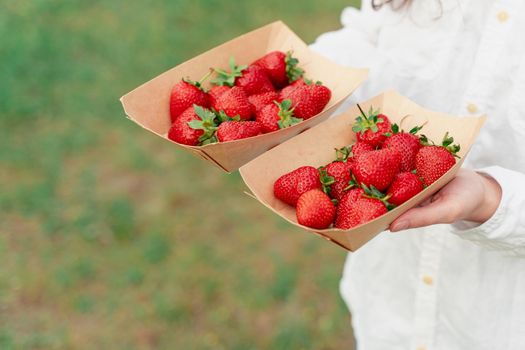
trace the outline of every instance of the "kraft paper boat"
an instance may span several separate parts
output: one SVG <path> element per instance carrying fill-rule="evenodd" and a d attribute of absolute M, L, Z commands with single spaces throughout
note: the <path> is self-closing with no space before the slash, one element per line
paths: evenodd
<path fill-rule="evenodd" d="M 367 77 L 368 70 L 343 67 L 311 51 L 301 39 L 283 23 L 278 21 L 238 37 L 189 60 L 160 75 L 123 96 L 121 100 L 125 112 L 130 119 L 144 128 L 164 138 L 172 144 L 208 161 L 227 172 L 231 172 L 284 141 L 326 120 L 336 109 Z M 332 90 L 332 97 L 328 104 L 320 114 L 294 126 L 271 133 L 245 139 L 199 146 L 186 146 L 171 141 L 166 136 L 171 124 L 169 113 L 169 99 L 172 87 L 184 77 L 197 80 L 206 74 L 210 67 L 227 68 L 229 60 L 232 55 L 238 64 L 248 64 L 267 53 L 276 50 L 286 51 L 292 50 L 300 62 L 299 66 L 306 71 L 305 76 L 321 82 Z"/>
<path fill-rule="evenodd" d="M 353 106 L 343 113 L 281 144 L 240 168 L 241 176 L 255 198 L 275 213 L 295 225 L 317 234 L 350 251 L 355 251 L 378 234 L 388 228 L 389 224 L 406 211 L 428 198 L 453 179 L 474 142 L 486 118 L 485 116 L 473 117 L 458 117 L 425 109 L 394 91 L 389 91 L 360 104 L 366 111 L 372 106 L 388 116 L 392 123 L 397 123 L 405 130 L 409 130 L 414 126 L 426 123 L 421 132 L 437 143 L 441 141 L 447 131 L 454 137 L 454 141 L 462 146 L 458 154 L 461 158 L 444 176 L 410 200 L 379 218 L 349 230 L 332 229 L 316 230 L 298 224 L 294 208 L 275 198 L 273 194 L 273 183 L 282 175 L 304 165 L 318 167 L 333 161 L 335 157 L 334 148 L 340 148 L 355 142 L 355 135 L 350 128 L 356 116 L 360 114 L 357 106 Z"/>

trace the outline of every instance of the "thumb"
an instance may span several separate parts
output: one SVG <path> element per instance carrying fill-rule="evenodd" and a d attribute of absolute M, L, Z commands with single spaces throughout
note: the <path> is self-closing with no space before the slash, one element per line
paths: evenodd
<path fill-rule="evenodd" d="M 394 221 L 390 226 L 390 231 L 395 232 L 412 228 L 417 228 L 436 224 L 451 223 L 455 221 L 457 216 L 457 206 L 455 202 L 447 199 L 447 197 L 438 194 L 426 205 L 410 209 Z"/>

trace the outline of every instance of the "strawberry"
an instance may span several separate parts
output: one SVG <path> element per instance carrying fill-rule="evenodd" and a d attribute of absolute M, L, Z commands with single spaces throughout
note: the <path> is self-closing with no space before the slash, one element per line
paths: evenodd
<path fill-rule="evenodd" d="M 303 78 L 300 78 L 289 85 L 283 88 L 280 92 L 280 100 L 288 98 L 292 94 L 294 90 L 299 89 L 307 85 L 305 80 L 309 81 L 310 83 L 312 82 L 307 79 Z"/>
<path fill-rule="evenodd" d="M 326 229 L 333 223 L 336 212 L 336 208 L 329 196 L 319 189 L 312 189 L 302 194 L 297 201 L 296 210 L 297 219 L 299 224 L 312 228 L 319 229 Z"/>
<path fill-rule="evenodd" d="M 295 119 L 293 109 L 290 109 L 291 105 L 291 100 L 285 100 L 281 103 L 275 102 L 266 106 L 256 114 L 256 119 L 261 125 L 263 133 L 267 133 L 281 129 L 285 128 L 303 121 L 302 119 L 296 118 Z"/>
<path fill-rule="evenodd" d="M 188 108 L 175 119 L 168 133 L 168 138 L 178 143 L 195 146 L 196 145 L 214 142 L 214 133 L 216 129 L 216 117 L 214 113 L 197 105 Z"/>
<path fill-rule="evenodd" d="M 356 201 L 365 195 L 365 191 L 360 187 L 355 187 L 346 192 L 341 201 L 338 203 L 340 204 L 344 201 L 349 201 L 354 202 Z M 343 198 L 347 197 L 348 198 L 344 199 Z"/>
<path fill-rule="evenodd" d="M 456 161 L 454 157 L 457 157 L 456 153 L 460 150 L 460 145 L 453 145 L 454 139 L 448 136 L 448 131 L 445 135 L 441 146 L 434 145 L 424 146 L 419 150 L 416 156 L 415 164 L 418 175 L 422 178 L 424 184 L 428 186 L 435 182 L 451 168 L 455 165 Z"/>
<path fill-rule="evenodd" d="M 386 138 L 388 134 L 392 133 L 391 124 L 387 116 L 378 112 L 380 111 L 374 111 L 371 106 L 368 115 L 366 115 L 358 103 L 358 107 L 362 115 L 357 117 L 353 125 L 352 129 L 356 134 L 358 142 L 359 141 L 368 143 L 374 147 L 380 147 Z"/>
<path fill-rule="evenodd" d="M 191 107 L 195 104 L 199 106 L 206 107 L 210 106 L 208 96 L 201 86 L 201 82 L 195 82 L 188 79 L 183 79 L 172 88 L 170 99 L 170 114 L 171 122 L 173 123 L 177 117 L 190 107 Z"/>
<path fill-rule="evenodd" d="M 212 83 L 216 85 L 229 86 L 231 87 L 236 86 L 242 87 L 248 95 L 251 95 L 269 91 L 274 91 L 275 89 L 268 76 L 264 68 L 255 65 L 247 66 L 246 65 L 236 66 L 232 56 L 230 60 L 230 67 L 231 71 L 229 72 L 219 69 L 214 69 L 218 76 Z"/>
<path fill-rule="evenodd" d="M 392 204 L 397 206 L 402 204 L 423 190 L 423 184 L 418 176 L 411 172 L 401 172 L 396 175 L 393 180 L 387 191 L 388 202 Z"/>
<path fill-rule="evenodd" d="M 387 189 L 394 177 L 399 172 L 401 161 L 401 155 L 396 150 L 388 149 L 381 149 L 372 151 L 362 154 L 353 161 L 352 170 L 357 182 L 365 185 L 369 187 L 373 186 L 380 191 Z"/>
<path fill-rule="evenodd" d="M 230 90 L 230 87 L 226 86 L 214 86 L 209 90 L 208 94 L 210 103 L 210 106 L 216 110 L 217 110 L 216 106 L 217 100 L 222 94 Z"/>
<path fill-rule="evenodd" d="M 248 120 L 252 118 L 253 112 L 253 106 L 249 102 L 248 97 L 242 88 L 238 87 L 232 87 L 218 96 L 214 103 L 213 108 L 217 111 L 223 111 L 226 116 L 232 117 L 239 116 L 240 120 Z"/>
<path fill-rule="evenodd" d="M 401 156 L 401 167 L 400 171 L 405 172 L 412 171 L 415 167 L 415 158 L 417 153 L 421 147 L 420 138 L 414 134 L 422 128 L 416 127 L 412 129 L 408 133 L 404 132 L 398 132 L 398 127 L 396 123 L 392 127 L 393 135 L 387 137 L 382 146 L 382 148 L 391 148 L 397 150 Z"/>
<path fill-rule="evenodd" d="M 288 204 L 295 206 L 300 196 L 307 191 L 314 189 L 321 189 L 322 187 L 319 177 L 319 173 L 317 169 L 311 166 L 302 166 L 293 171 L 286 174 L 277 179 L 274 184 L 274 193 L 275 197 Z"/>
<path fill-rule="evenodd" d="M 281 100 L 290 99 L 294 108 L 294 113 L 296 117 L 306 120 L 320 113 L 328 103 L 331 98 L 331 90 L 319 82 L 313 83 L 308 80 L 300 79 L 290 86 L 283 89 L 279 96 Z"/>
<path fill-rule="evenodd" d="M 223 142 L 246 138 L 254 136 L 261 134 L 261 128 L 259 123 L 255 121 L 228 121 L 220 124 L 216 132 L 216 134 L 218 141 Z"/>
<path fill-rule="evenodd" d="M 364 192 L 361 188 L 357 188 L 351 190 L 345 194 L 339 204 L 337 209 L 334 227 L 341 229 L 349 229 L 372 220 L 386 213 L 387 209 L 383 202 L 379 199 L 366 197 Z"/>
<path fill-rule="evenodd" d="M 369 144 L 364 142 L 357 141 L 352 145 L 343 147 L 339 149 L 336 149 L 337 160 L 344 161 L 351 160 L 352 158 L 356 158 L 362 154 L 375 150 L 375 148 Z"/>
<path fill-rule="evenodd" d="M 322 184 L 323 182 L 323 190 L 333 198 L 339 201 L 345 193 L 345 189 L 348 187 L 351 180 L 350 164 L 345 162 L 339 161 L 335 161 L 331 163 L 320 169 L 321 179 Z"/>
<path fill-rule="evenodd" d="M 292 52 L 290 51 L 286 53 L 286 54 L 280 51 L 272 51 L 251 64 L 259 66 L 264 69 L 275 87 L 277 88 L 281 88 L 302 77 L 304 70 L 296 66 L 299 62 L 296 58 L 292 57 Z"/>
<path fill-rule="evenodd" d="M 244 71 L 242 77 L 237 78 L 235 85 L 244 88 L 244 89 L 248 95 L 252 95 L 270 91 L 275 91 L 275 89 L 264 69 L 258 66 L 251 65 Z"/>
<path fill-rule="evenodd" d="M 375 149 L 373 146 L 367 143 L 358 141 L 352 145 L 351 150 L 351 154 L 353 158 L 356 158 L 362 154 L 372 151 Z"/>
<path fill-rule="evenodd" d="M 274 91 L 268 91 L 270 92 L 265 92 L 260 94 L 252 95 L 248 97 L 249 102 L 254 106 L 254 110 L 256 114 L 258 112 L 261 110 L 266 106 L 273 103 L 273 102 L 278 100 L 278 93 Z"/>

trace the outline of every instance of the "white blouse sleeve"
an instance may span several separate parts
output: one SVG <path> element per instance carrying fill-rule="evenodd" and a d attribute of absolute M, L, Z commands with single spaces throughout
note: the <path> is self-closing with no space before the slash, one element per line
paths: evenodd
<path fill-rule="evenodd" d="M 493 216 L 487 221 L 479 226 L 475 226 L 471 223 L 467 222 L 459 222 L 452 225 L 453 233 L 457 234 L 461 238 L 469 240 L 490 250 L 498 250 L 508 255 L 525 257 L 525 192 L 524 188 L 525 180 L 525 174 L 507 169 L 497 166 L 493 166 L 477 170 L 481 173 L 491 177 L 498 182 L 502 189 L 502 196 L 500 204 Z"/>

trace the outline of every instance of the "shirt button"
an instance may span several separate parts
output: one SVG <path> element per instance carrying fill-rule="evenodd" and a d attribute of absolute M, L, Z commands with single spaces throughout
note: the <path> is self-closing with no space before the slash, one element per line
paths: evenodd
<path fill-rule="evenodd" d="M 504 11 L 500 11 L 497 15 L 497 19 L 502 23 L 507 21 L 509 17 L 509 16 L 508 12 Z"/>
<path fill-rule="evenodd" d="M 467 108 L 468 112 L 472 113 L 472 114 L 477 112 L 478 111 L 478 107 L 475 104 L 471 103 L 467 105 Z"/>
<path fill-rule="evenodd" d="M 433 283 L 433 278 L 431 276 L 427 275 L 424 275 L 422 279 L 424 283 L 428 285 L 432 285 Z"/>

